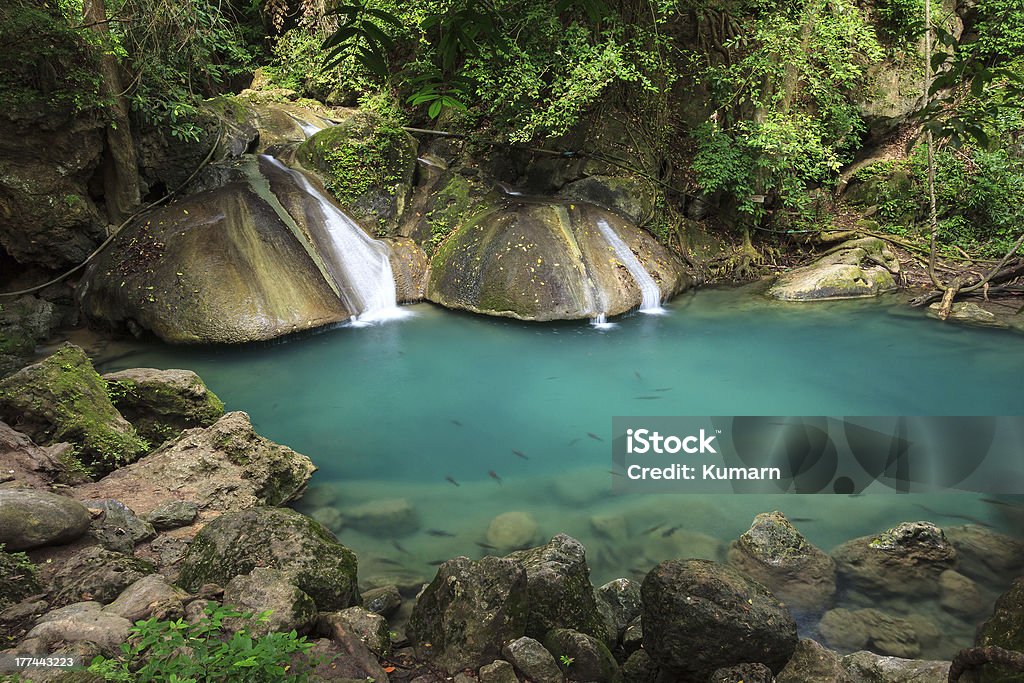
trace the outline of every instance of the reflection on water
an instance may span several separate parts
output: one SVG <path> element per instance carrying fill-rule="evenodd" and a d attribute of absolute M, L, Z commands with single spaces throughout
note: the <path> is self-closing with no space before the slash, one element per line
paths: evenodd
<path fill-rule="evenodd" d="M 419 304 L 412 319 L 365 328 L 339 328 L 278 344 L 236 348 L 170 348 L 151 344 L 101 366 L 104 371 L 141 366 L 189 368 L 198 372 L 231 409 L 248 411 L 260 433 L 310 456 L 320 469 L 299 508 L 329 524 L 360 557 L 360 578 L 367 583 L 397 582 L 411 585 L 433 576 L 435 563 L 457 555 L 482 556 L 505 544 L 540 541 L 562 531 L 585 543 L 595 585 L 619 576 L 640 577 L 658 561 L 673 557 L 723 558 L 729 541 L 745 531 L 755 513 L 781 509 L 812 542 L 826 550 L 854 537 L 875 533 L 901 521 L 926 519 L 942 526 L 979 522 L 1010 533 L 1002 507 L 965 494 L 898 496 L 781 496 L 611 495 L 611 416 L 621 415 L 1021 415 L 1024 397 L 1012 380 L 1024 372 L 1024 355 L 1014 350 L 1020 338 L 1002 333 L 954 328 L 921 319 L 918 313 L 870 302 L 836 302 L 805 306 L 766 304 L 738 291 L 704 291 L 669 304 L 667 316 L 626 316 L 612 329 L 599 330 L 585 323 L 539 325 L 461 315 Z M 945 634 L 923 654 L 944 657 L 971 639 L 974 625 L 948 616 L 935 605 L 917 605 Z M 494 517 L 512 511 L 526 512 L 494 523 Z"/>

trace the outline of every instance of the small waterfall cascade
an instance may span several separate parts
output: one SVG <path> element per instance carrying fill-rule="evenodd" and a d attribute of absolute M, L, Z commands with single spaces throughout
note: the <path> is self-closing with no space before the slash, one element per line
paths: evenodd
<path fill-rule="evenodd" d="M 661 295 L 660 288 L 635 255 L 604 218 L 598 218 L 596 224 L 602 235 L 611 247 L 620 261 L 632 276 L 642 292 L 642 300 L 639 311 L 648 314 L 662 314 L 666 312 L 661 306 Z"/>
<path fill-rule="evenodd" d="M 324 129 L 324 126 L 319 126 L 301 119 L 295 115 L 289 114 L 289 115 L 299 126 L 307 139 L 311 137 L 319 131 Z"/>
<path fill-rule="evenodd" d="M 412 314 L 397 307 L 396 286 L 389 258 L 390 250 L 387 244 L 373 238 L 339 209 L 301 173 L 288 167 L 272 156 L 261 155 L 266 161 L 289 176 L 314 202 L 322 224 L 309 226 L 311 230 L 321 229 L 323 238 L 316 242 L 329 253 L 322 254 L 328 271 L 336 283 L 342 300 L 349 311 L 358 311 L 351 321 L 356 325 L 406 317 Z"/>

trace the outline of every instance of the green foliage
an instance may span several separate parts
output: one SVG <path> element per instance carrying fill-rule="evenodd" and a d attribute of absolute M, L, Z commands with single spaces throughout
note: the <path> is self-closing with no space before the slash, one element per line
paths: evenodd
<path fill-rule="evenodd" d="M 979 21 L 976 27 L 978 38 L 974 48 L 979 56 L 984 59 L 1003 60 L 1011 61 L 1020 60 L 1024 53 L 1024 4 L 1017 0 L 978 0 L 978 10 Z"/>
<path fill-rule="evenodd" d="M 313 645 L 294 631 L 253 637 L 243 628 L 230 635 L 225 633 L 225 620 L 253 619 L 253 615 L 222 606 L 209 605 L 199 622 L 191 624 L 182 619 L 161 621 L 155 618 L 137 622 L 131 630 L 131 639 L 122 646 L 122 653 L 116 658 L 95 657 L 88 670 L 110 681 L 150 681 L 155 683 L 258 682 L 262 683 L 299 682 L 310 680 L 308 670 L 293 663 L 295 656 L 309 651 Z M 255 618 L 265 619 L 268 612 Z"/>
<path fill-rule="evenodd" d="M 575 659 L 572 657 L 562 654 L 564 655 L 560 655 L 559 660 L 564 667 L 570 667 L 574 663 Z"/>
<path fill-rule="evenodd" d="M 259 38 L 253 30 L 258 20 L 253 11 L 249 15 L 236 12 L 230 3 L 211 3 L 204 0 L 108 0 L 107 14 L 117 20 L 112 22 L 112 43 L 109 49 L 119 56 L 127 71 L 133 76 L 126 93 L 132 108 L 142 119 L 155 127 L 165 128 L 173 136 L 185 140 L 199 140 L 200 130 L 195 121 L 198 103 L 203 99 L 219 93 L 235 78 L 252 72 L 257 49 L 253 45 Z"/>
<path fill-rule="evenodd" d="M 33 0 L 14 0 L 0 4 L 0 43 L 3 47 L 4 68 L 0 70 L 0 99 L 11 109 L 40 104 L 69 110 L 74 114 L 100 110 L 109 104 L 99 94 L 100 81 L 97 58 L 97 45 L 91 32 L 75 28 L 80 23 L 81 9 L 73 16 L 70 8 L 64 5 L 58 8 L 41 4 Z"/>
<path fill-rule="evenodd" d="M 882 59 L 883 51 L 861 8 L 850 0 L 804 0 L 795 4 L 754 3 L 760 11 L 744 17 L 743 33 L 726 46 L 736 58 L 726 61 L 711 61 L 704 55 L 693 56 L 702 81 L 708 87 L 716 111 L 713 120 L 696 130 L 698 149 L 693 165 L 699 183 L 706 192 L 724 191 L 733 197 L 740 212 L 760 221 L 770 205 L 800 215 L 809 208 L 806 185 L 834 183 L 841 165 L 851 160 L 864 129 L 854 103 L 867 86 L 867 66 Z"/>
<path fill-rule="evenodd" d="M 958 247 L 983 256 L 1001 256 L 1015 241 L 1024 222 L 1024 159 L 1018 158 L 1001 149 L 991 151 L 969 146 L 959 148 L 947 147 L 936 153 L 936 187 L 939 210 L 939 242 L 949 248 Z M 876 164 L 857 173 L 857 179 L 870 187 L 871 200 L 878 201 L 877 217 L 887 230 L 903 233 L 916 229 L 925 230 L 928 215 L 927 196 L 927 154 L 922 145 L 909 159 Z"/>
<path fill-rule="evenodd" d="M 915 40 L 919 37 L 924 28 L 924 0 L 878 0 L 876 7 L 881 23 L 881 27 L 890 37 L 906 41 Z"/>
<path fill-rule="evenodd" d="M 10 552 L 5 550 L 5 545 L 0 542 L 0 581 L 5 587 L 3 593 L 0 593 L 0 608 L 15 603 L 42 590 L 38 575 L 38 569 L 24 552 Z"/>

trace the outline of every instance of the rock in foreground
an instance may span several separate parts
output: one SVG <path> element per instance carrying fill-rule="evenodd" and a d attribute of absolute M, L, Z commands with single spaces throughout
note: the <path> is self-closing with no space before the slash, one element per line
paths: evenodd
<path fill-rule="evenodd" d="M 142 436 L 155 446 L 177 436 L 185 429 L 210 426 L 225 413 L 223 404 L 193 371 L 179 369 L 163 370 L 148 368 L 136 368 L 103 375 L 116 408 L 136 429 Z"/>
<path fill-rule="evenodd" d="M 813 264 L 793 270 L 781 276 L 768 291 L 768 295 L 777 299 L 789 301 L 805 301 L 870 297 L 897 289 L 893 273 L 899 273 L 900 266 L 898 258 L 882 240 L 870 237 L 851 241 L 837 246 Z"/>
<path fill-rule="evenodd" d="M 25 550 L 43 546 L 67 543 L 81 536 L 90 526 L 91 518 L 86 508 L 72 498 L 34 489 L 0 489 L 0 544 L 12 551 Z"/>
<path fill-rule="evenodd" d="M 642 585 L 644 648 L 665 672 L 704 681 L 718 669 L 744 663 L 763 663 L 777 673 L 785 666 L 797 644 L 796 624 L 788 610 L 763 586 L 732 568 L 704 560 L 670 560 L 657 565 L 645 578 Z"/>

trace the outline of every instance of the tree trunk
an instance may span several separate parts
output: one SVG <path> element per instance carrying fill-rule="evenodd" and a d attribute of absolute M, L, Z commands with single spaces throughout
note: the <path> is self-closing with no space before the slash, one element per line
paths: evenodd
<path fill-rule="evenodd" d="M 84 22 L 99 35 L 102 52 L 99 58 L 101 82 L 101 95 L 112 100 L 109 112 L 111 118 L 106 131 L 106 146 L 103 164 L 104 195 L 107 215 L 111 223 L 120 223 L 140 202 L 140 184 L 135 147 L 128 114 L 129 110 L 116 57 L 110 50 L 110 37 L 104 0 L 84 0 Z"/>

